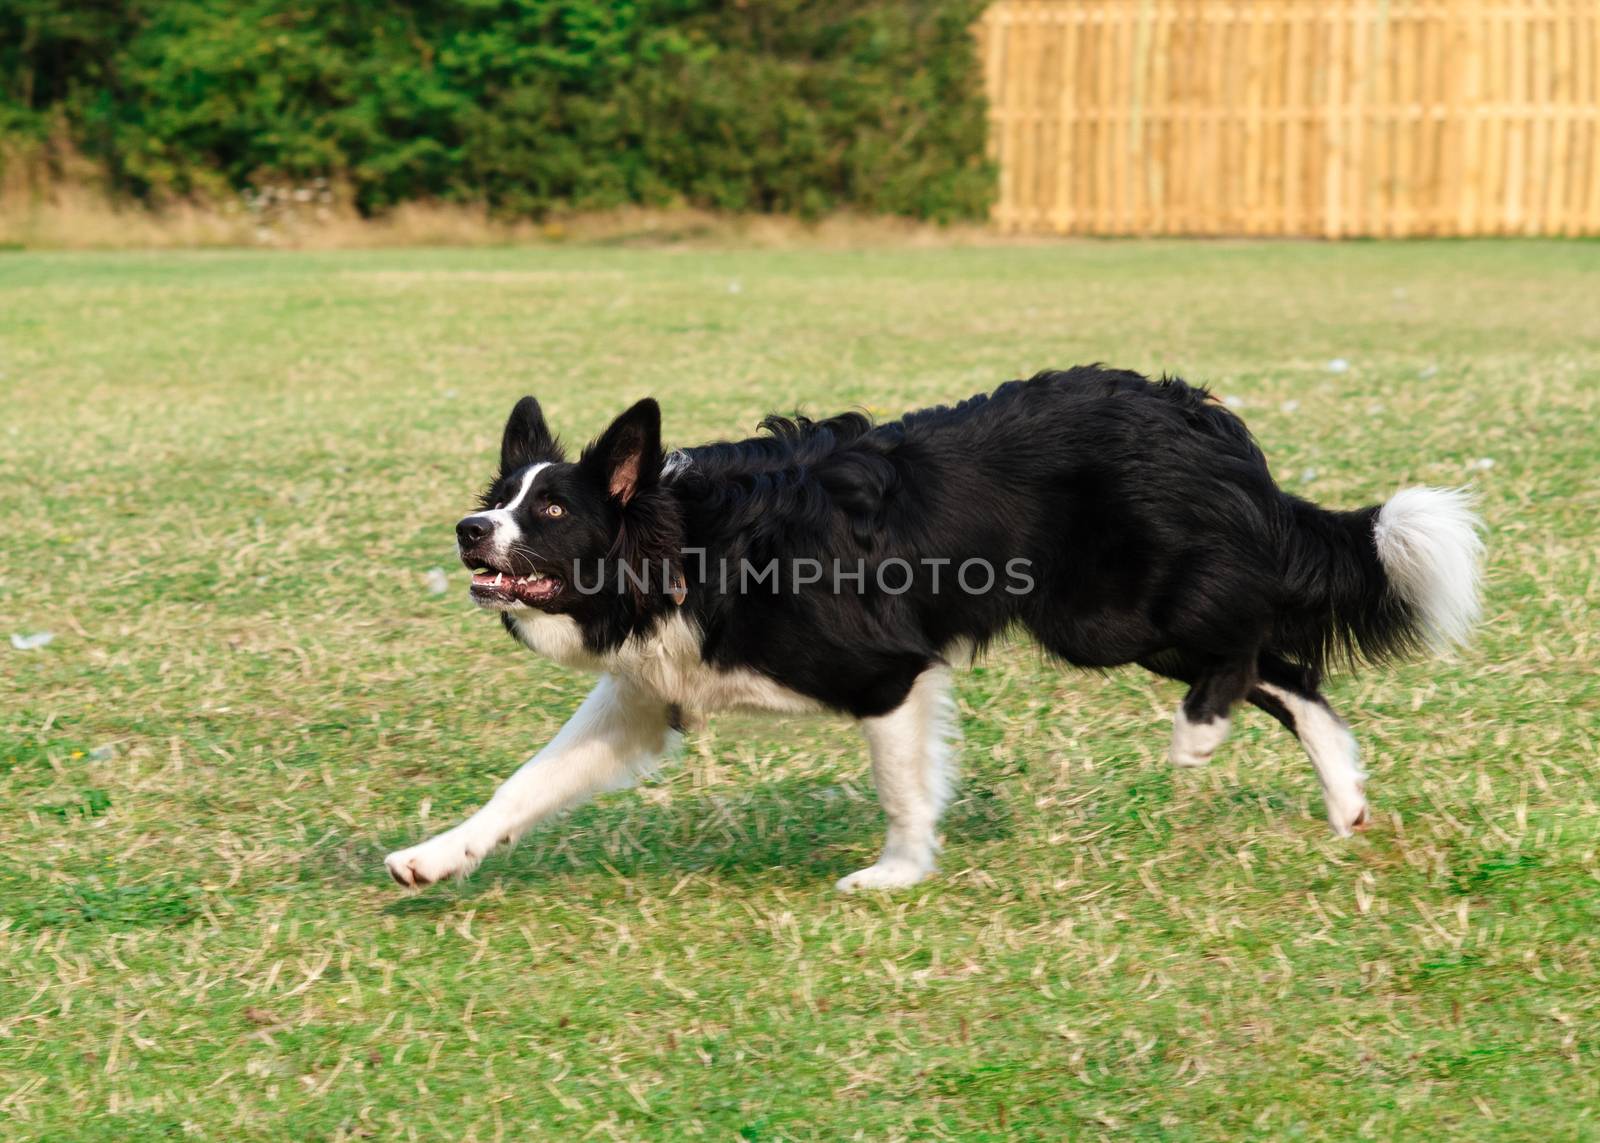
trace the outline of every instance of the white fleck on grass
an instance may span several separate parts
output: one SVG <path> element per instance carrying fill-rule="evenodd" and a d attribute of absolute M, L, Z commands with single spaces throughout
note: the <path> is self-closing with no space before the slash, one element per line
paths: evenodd
<path fill-rule="evenodd" d="M 1480 457 L 1469 462 L 1468 467 L 1473 470 L 1480 471 L 1487 471 L 1493 468 L 1496 463 L 1493 457 Z"/>
<path fill-rule="evenodd" d="M 12 647 L 21 651 L 27 651 L 41 648 L 52 642 L 55 637 L 53 632 L 46 631 L 27 634 L 14 633 L 9 637 Z"/>
<path fill-rule="evenodd" d="M 442 567 L 433 567 L 426 572 L 426 586 L 431 595 L 444 595 L 449 589 L 449 577 Z"/>
<path fill-rule="evenodd" d="M 1281 411 L 1287 414 L 1294 414 L 1300 407 L 1300 402 L 1295 399 L 1290 399 L 1282 402 L 1280 406 Z"/>
<path fill-rule="evenodd" d="M 1342 374 L 1348 372 L 1351 366 L 1349 360 L 1342 358 L 1334 358 L 1328 362 L 1326 368 L 1328 372 L 1336 374 Z"/>

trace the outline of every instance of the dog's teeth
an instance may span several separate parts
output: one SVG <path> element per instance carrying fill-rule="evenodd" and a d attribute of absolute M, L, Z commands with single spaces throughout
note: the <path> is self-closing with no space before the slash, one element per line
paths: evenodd
<path fill-rule="evenodd" d="M 494 582 L 494 586 L 500 586 L 504 577 L 502 573 L 497 573 Z"/>

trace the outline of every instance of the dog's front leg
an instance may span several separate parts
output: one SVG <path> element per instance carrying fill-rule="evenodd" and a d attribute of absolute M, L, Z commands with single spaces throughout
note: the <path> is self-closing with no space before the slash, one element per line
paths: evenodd
<path fill-rule="evenodd" d="M 844 892 L 901 888 L 915 884 L 932 872 L 938 847 L 937 822 L 951 792 L 954 775 L 951 742 L 956 735 L 950 671 L 943 666 L 931 668 L 920 675 L 901 705 L 883 716 L 863 719 L 861 725 L 870 747 L 875 784 L 888 821 L 887 841 L 877 863 L 840 879 L 835 887 Z"/>
<path fill-rule="evenodd" d="M 489 802 L 461 824 L 418 845 L 388 855 L 386 869 L 403 886 L 418 887 L 471 872 L 496 845 L 514 840 L 540 821 L 603 790 L 625 786 L 660 759 L 674 735 L 668 704 L 608 674 L 599 683 L 549 745 L 532 757 L 498 788 Z"/>

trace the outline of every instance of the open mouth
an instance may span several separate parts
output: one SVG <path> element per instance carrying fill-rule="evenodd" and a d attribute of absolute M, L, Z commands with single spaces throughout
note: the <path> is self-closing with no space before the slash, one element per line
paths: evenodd
<path fill-rule="evenodd" d="M 502 607 L 520 604 L 535 606 L 549 602 L 560 593 L 564 585 L 557 576 L 535 573 L 523 576 L 516 576 L 490 569 L 478 569 L 473 572 L 470 593 L 473 600 L 483 606 Z"/>

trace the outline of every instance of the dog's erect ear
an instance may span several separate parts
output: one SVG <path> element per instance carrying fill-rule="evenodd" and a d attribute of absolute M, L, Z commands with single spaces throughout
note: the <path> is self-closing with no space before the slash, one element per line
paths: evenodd
<path fill-rule="evenodd" d="M 536 462 L 561 461 L 561 450 L 548 428 L 537 400 L 531 396 L 525 396 L 515 406 L 505 426 L 501 447 L 501 474 L 509 474 L 517 469 Z"/>
<path fill-rule="evenodd" d="M 580 463 L 589 475 L 608 489 L 611 496 L 626 504 L 640 492 L 652 488 L 658 479 L 664 460 L 660 443 L 660 409 L 655 400 L 646 397 L 616 419 L 595 442 L 586 449 Z"/>

